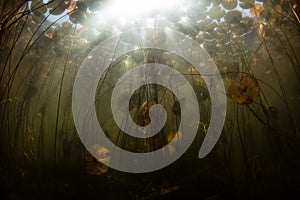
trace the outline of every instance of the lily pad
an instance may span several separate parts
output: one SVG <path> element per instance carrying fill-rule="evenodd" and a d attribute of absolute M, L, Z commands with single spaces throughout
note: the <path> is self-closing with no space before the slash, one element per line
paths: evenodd
<path fill-rule="evenodd" d="M 203 21 L 199 22 L 198 26 L 200 30 L 201 31 L 205 32 L 208 31 L 208 32 L 213 30 L 215 27 L 214 25 L 213 27 L 214 22 L 213 24 L 211 19 L 204 19 L 206 20 L 201 20 Z"/>
<path fill-rule="evenodd" d="M 217 44 L 216 47 L 216 52 L 220 54 L 225 53 L 227 50 L 227 46 L 223 44 Z"/>
<path fill-rule="evenodd" d="M 230 35 L 218 34 L 217 33 L 217 38 L 216 38 L 218 43 L 221 44 L 227 45 L 227 49 L 228 48 L 228 44 L 229 44 L 231 37 L 230 39 Z"/>
<path fill-rule="evenodd" d="M 235 82 L 232 82 L 228 88 L 228 94 L 232 101 L 242 105 L 245 104 L 250 104 L 254 102 L 258 96 L 260 91 L 260 88 L 258 83 L 256 79 L 252 77 L 248 76 L 244 76 L 240 79 L 239 83 Z"/>
<path fill-rule="evenodd" d="M 222 2 L 221 2 L 223 7 L 228 10 L 231 10 L 236 8 L 238 4 L 238 1 L 236 0 L 222 0 Z"/>
<path fill-rule="evenodd" d="M 259 4 L 256 4 L 250 8 L 250 15 L 253 16 L 259 17 L 263 14 L 262 13 L 264 10 L 263 6 Z"/>
<path fill-rule="evenodd" d="M 213 19 L 219 19 L 223 17 L 224 17 L 225 13 L 225 12 L 221 7 L 217 6 L 216 7 L 212 7 L 209 11 L 209 16 Z"/>
<path fill-rule="evenodd" d="M 215 42 L 211 41 L 208 41 L 204 43 L 204 47 L 206 51 L 211 52 L 215 52 L 216 48 L 216 46 Z"/>
<path fill-rule="evenodd" d="M 248 32 L 247 31 L 248 28 L 246 24 L 241 24 L 243 23 L 239 24 L 233 25 L 232 31 L 233 33 L 238 35 L 242 35 Z"/>
<path fill-rule="evenodd" d="M 103 1 L 95 0 L 90 0 L 88 6 L 90 11 L 96 11 L 100 9 L 103 3 L 101 2 Z"/>
<path fill-rule="evenodd" d="M 215 31 L 216 27 L 217 27 L 217 23 L 216 22 L 212 22 L 210 23 L 203 29 L 201 30 L 203 31 L 210 32 L 208 33 Z"/>
<path fill-rule="evenodd" d="M 255 2 L 255 0 L 240 0 L 239 2 L 239 6 L 244 9 L 249 9 L 254 6 Z"/>
<path fill-rule="evenodd" d="M 201 44 L 206 41 L 205 40 L 200 34 L 196 36 L 195 40 L 200 44 Z"/>
<path fill-rule="evenodd" d="M 208 41 L 215 40 L 217 36 L 217 32 L 213 31 L 211 32 L 203 33 L 202 36 L 204 39 Z"/>
<path fill-rule="evenodd" d="M 217 32 L 221 34 L 228 33 L 229 33 L 231 29 L 231 25 L 230 24 L 225 22 L 221 22 L 221 24 L 220 22 L 217 28 Z"/>
<path fill-rule="evenodd" d="M 86 11 L 87 13 L 87 9 L 88 7 L 86 3 L 82 1 L 78 1 L 77 4 L 77 9 L 80 11 L 85 13 Z"/>
<path fill-rule="evenodd" d="M 225 22 L 232 24 L 236 24 L 240 22 L 242 19 L 242 13 L 240 11 L 234 10 L 232 11 L 230 11 L 226 13 L 225 18 Z"/>
<path fill-rule="evenodd" d="M 84 22 L 86 18 L 86 15 L 82 12 L 78 10 L 75 10 L 74 12 L 70 14 L 69 18 L 72 23 L 76 24 L 80 24 Z"/>
<path fill-rule="evenodd" d="M 67 8 L 69 4 L 66 0 L 66 2 L 64 1 L 65 2 L 58 1 L 54 1 L 49 4 L 48 5 L 49 10 L 51 14 L 56 15 L 61 15 Z"/>
<path fill-rule="evenodd" d="M 95 144 L 92 149 L 94 155 L 97 155 L 97 159 L 92 156 L 86 149 L 85 154 L 85 156 L 84 156 L 86 163 L 86 170 L 88 174 L 93 175 L 100 175 L 106 173 L 109 169 L 110 168 L 102 163 L 105 162 L 110 162 L 111 159 L 110 152 L 108 149 L 100 145 L 96 144 Z"/>

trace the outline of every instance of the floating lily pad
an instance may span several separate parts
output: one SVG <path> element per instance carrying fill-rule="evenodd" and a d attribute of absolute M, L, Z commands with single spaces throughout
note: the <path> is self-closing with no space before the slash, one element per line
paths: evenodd
<path fill-rule="evenodd" d="M 54 1 L 49 4 L 48 5 L 49 10 L 51 14 L 56 15 L 60 15 L 65 11 L 69 4 L 67 3 L 69 2 L 64 3 L 66 2 L 56 1 Z"/>
<path fill-rule="evenodd" d="M 225 22 L 232 24 L 234 24 L 239 23 L 242 19 L 242 13 L 240 11 L 234 10 L 232 11 L 230 11 L 226 13 L 225 18 Z"/>
<path fill-rule="evenodd" d="M 203 33 L 202 36 L 204 39 L 208 41 L 215 40 L 217 36 L 217 32 L 213 31 L 211 32 Z"/>
<path fill-rule="evenodd" d="M 230 35 L 231 29 L 232 29 L 230 24 L 226 23 L 224 23 L 228 25 L 226 25 L 222 26 L 221 24 L 214 30 L 216 31 L 218 36 L 217 39 L 221 39 L 223 40 L 224 38 L 228 38 Z"/>
<path fill-rule="evenodd" d="M 105 165 L 97 162 L 93 163 L 95 162 L 90 162 L 86 164 L 86 169 L 88 173 L 88 174 L 93 175 L 99 175 L 103 174 L 107 172 L 109 168 Z"/>
<path fill-rule="evenodd" d="M 197 35 L 195 39 L 199 44 L 203 44 L 201 43 L 205 42 L 205 40 L 201 35 Z"/>
<path fill-rule="evenodd" d="M 84 13 L 88 11 L 87 10 L 88 7 L 86 3 L 82 1 L 78 1 L 77 4 L 77 9 L 82 12 Z"/>
<path fill-rule="evenodd" d="M 262 13 L 264 10 L 263 6 L 259 4 L 256 4 L 250 8 L 250 12 L 251 16 L 255 16 L 260 17 Z"/>
<path fill-rule="evenodd" d="M 208 41 L 204 43 L 204 47 L 206 51 L 211 52 L 215 52 L 216 46 L 216 44 L 215 43 L 211 41 Z"/>
<path fill-rule="evenodd" d="M 230 36 L 222 33 L 217 33 L 217 37 L 216 38 L 218 43 L 221 44 L 227 44 L 230 40 Z"/>
<path fill-rule="evenodd" d="M 103 3 L 101 2 L 103 1 L 95 0 L 90 0 L 88 6 L 90 11 L 96 11 L 100 9 Z"/>
<path fill-rule="evenodd" d="M 78 10 L 75 10 L 74 12 L 70 14 L 69 18 L 72 23 L 76 24 L 80 24 L 84 22 L 86 18 L 86 17 L 85 13 L 82 12 Z"/>
<path fill-rule="evenodd" d="M 88 174 L 93 175 L 100 175 L 106 173 L 109 169 L 109 167 L 103 164 L 104 162 L 109 163 L 111 159 L 110 152 L 108 149 L 100 145 L 96 144 L 92 147 L 93 155 L 97 155 L 97 159 L 92 156 L 89 151 L 85 151 L 85 156 L 84 156 L 86 163 L 86 170 Z"/>
<path fill-rule="evenodd" d="M 243 34 L 247 33 L 247 29 L 248 29 L 247 25 L 240 23 L 242 24 L 237 24 L 233 25 L 232 32 L 235 34 L 239 35 L 243 35 Z"/>
<path fill-rule="evenodd" d="M 212 31 L 215 27 L 215 25 L 214 27 L 211 19 L 204 19 L 206 20 L 201 20 L 203 21 L 199 22 L 198 26 L 200 30 L 200 31 L 207 32 Z"/>
<path fill-rule="evenodd" d="M 216 7 L 212 7 L 209 11 L 209 16 L 213 19 L 219 19 L 223 17 L 224 17 L 225 13 L 225 12 L 221 7 L 217 6 Z"/>
<path fill-rule="evenodd" d="M 228 88 L 228 94 L 232 101 L 242 105 L 245 104 L 250 104 L 254 102 L 258 96 L 260 91 L 260 88 L 258 83 L 256 79 L 252 77 L 248 76 L 244 76 L 240 79 L 239 83 L 235 82 L 232 82 Z"/>
<path fill-rule="evenodd" d="M 254 6 L 255 2 L 255 0 L 240 0 L 239 2 L 239 6 L 244 9 L 249 9 Z"/>
<path fill-rule="evenodd" d="M 247 17 L 243 17 L 243 20 L 242 18 L 241 23 L 247 25 L 249 31 L 250 30 L 253 28 L 253 24 L 254 22 L 253 18 L 246 16 Z"/>
<path fill-rule="evenodd" d="M 222 54 L 220 53 L 225 53 L 227 50 L 227 46 L 223 44 L 217 44 L 216 47 L 216 52 Z"/>
<path fill-rule="evenodd" d="M 216 22 L 212 22 L 208 24 L 207 25 L 204 29 L 201 30 L 203 31 L 210 32 L 208 33 L 215 31 L 216 27 L 217 27 L 217 23 Z"/>
<path fill-rule="evenodd" d="M 68 31 L 72 28 L 72 24 L 69 22 L 63 22 L 61 25 L 61 26 L 65 33 L 67 33 L 67 31 Z"/>
<path fill-rule="evenodd" d="M 228 10 L 231 10 L 236 8 L 238 4 L 238 1 L 236 0 L 222 0 L 222 2 L 221 2 L 223 7 Z"/>

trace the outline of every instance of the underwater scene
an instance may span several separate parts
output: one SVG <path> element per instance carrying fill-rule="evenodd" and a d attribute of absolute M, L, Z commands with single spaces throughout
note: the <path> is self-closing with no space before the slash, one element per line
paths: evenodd
<path fill-rule="evenodd" d="M 132 199 L 136 200 L 167 199 L 201 199 L 208 200 L 243 199 L 300 199 L 300 0 L 295 0 L 0 0 L 0 199 Z"/>

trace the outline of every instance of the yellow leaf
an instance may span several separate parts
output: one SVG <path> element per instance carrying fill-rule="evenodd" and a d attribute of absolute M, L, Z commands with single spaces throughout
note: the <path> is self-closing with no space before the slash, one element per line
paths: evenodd
<path fill-rule="evenodd" d="M 259 4 L 255 4 L 251 9 L 250 7 L 250 12 L 251 16 L 253 16 L 260 17 L 262 12 L 263 10 L 264 12 L 264 10 L 263 6 Z"/>
<path fill-rule="evenodd" d="M 232 101 L 242 105 L 243 104 L 249 104 L 254 102 L 258 96 L 260 91 L 260 88 L 257 81 L 252 77 L 248 76 L 244 76 L 240 79 L 239 83 L 233 82 L 232 82 L 228 88 L 228 94 Z"/>

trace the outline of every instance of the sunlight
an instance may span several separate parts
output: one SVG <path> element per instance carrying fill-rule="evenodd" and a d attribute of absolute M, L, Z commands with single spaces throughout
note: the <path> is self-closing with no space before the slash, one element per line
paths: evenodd
<path fill-rule="evenodd" d="M 149 14 L 149 13 L 159 11 L 164 11 L 173 9 L 176 7 L 180 6 L 180 4 L 185 0 L 150 0 L 152 1 L 146 0 L 114 0 L 109 6 L 109 10 L 108 14 L 115 17 L 124 18 L 133 18 L 138 17 Z"/>

